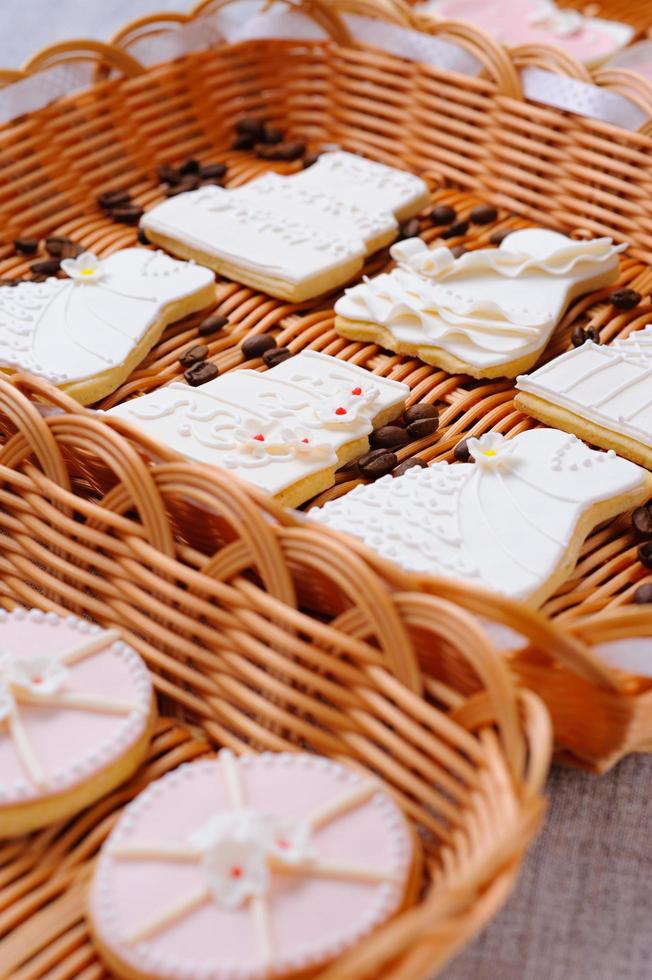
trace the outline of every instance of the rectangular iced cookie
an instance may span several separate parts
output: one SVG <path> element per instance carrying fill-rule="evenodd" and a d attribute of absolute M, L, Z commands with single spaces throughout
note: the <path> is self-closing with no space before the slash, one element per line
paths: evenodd
<path fill-rule="evenodd" d="M 336 469 L 369 449 L 368 434 L 403 413 L 408 386 L 376 375 L 346 362 L 312 351 L 305 351 L 267 371 L 235 370 L 194 389 L 178 382 L 110 409 L 106 415 L 126 420 L 153 439 L 188 458 L 230 469 L 243 479 L 271 493 L 287 506 L 296 506 L 334 484 Z"/>
<path fill-rule="evenodd" d="M 608 346 L 598 345 L 590 341 L 559 356 L 533 373 L 518 378 L 516 405 L 528 414 L 585 438 L 590 443 L 612 449 L 652 470 L 652 325 Z"/>

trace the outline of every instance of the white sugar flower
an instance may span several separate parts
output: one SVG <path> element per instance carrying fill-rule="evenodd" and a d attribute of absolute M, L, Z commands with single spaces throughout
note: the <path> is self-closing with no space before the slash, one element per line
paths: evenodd
<path fill-rule="evenodd" d="M 390 252 L 393 259 L 401 266 L 427 279 L 437 279 L 454 267 L 455 258 L 451 250 L 444 246 L 431 249 L 419 238 L 412 238 L 397 243 L 391 247 Z"/>
<path fill-rule="evenodd" d="M 256 420 L 248 417 L 242 424 L 233 430 L 233 437 L 238 445 L 239 449 L 257 457 L 262 456 L 269 451 L 273 438 L 269 426 Z"/>
<path fill-rule="evenodd" d="M 491 432 L 484 435 L 478 439 L 472 438 L 467 441 L 467 447 L 470 455 L 476 463 L 483 467 L 499 468 L 508 463 L 511 457 L 514 445 L 498 433 Z"/>
<path fill-rule="evenodd" d="M 306 458 L 317 458 L 335 456 L 334 449 L 327 443 L 315 442 L 309 432 L 299 431 L 289 428 L 283 428 L 279 434 L 279 437 L 285 447 L 291 451 L 295 456 Z"/>
<path fill-rule="evenodd" d="M 10 689 L 15 688 L 35 696 L 44 695 L 48 696 L 58 693 L 66 682 L 69 672 L 67 668 L 55 658 L 44 654 L 37 654 L 28 656 L 5 656 L 0 663 L 0 668 L 4 682 Z"/>
<path fill-rule="evenodd" d="M 237 839 L 233 837 L 225 837 L 215 842 L 204 854 L 202 863 L 209 887 L 217 904 L 226 909 L 236 909 L 251 897 L 265 894 L 269 887 L 269 875 L 265 848 L 251 839 Z"/>
<path fill-rule="evenodd" d="M 307 821 L 275 818 L 272 825 L 273 832 L 270 846 L 270 850 L 274 857 L 284 863 L 292 865 L 300 865 L 315 859 L 317 855 L 313 845 L 310 826 Z"/>
<path fill-rule="evenodd" d="M 351 388 L 343 388 L 316 406 L 314 412 L 316 417 L 322 424 L 338 426 L 348 425 L 361 419 L 370 420 L 374 414 L 374 403 L 378 400 L 379 392 L 377 386 L 369 385 L 365 387 L 361 385 L 355 385 Z"/>
<path fill-rule="evenodd" d="M 72 279 L 79 282 L 96 282 L 103 274 L 102 262 L 91 252 L 83 252 L 76 258 L 68 258 L 61 261 L 61 269 Z"/>

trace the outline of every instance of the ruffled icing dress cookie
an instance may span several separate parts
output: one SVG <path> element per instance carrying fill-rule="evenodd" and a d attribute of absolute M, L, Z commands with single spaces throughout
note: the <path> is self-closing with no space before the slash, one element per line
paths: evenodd
<path fill-rule="evenodd" d="M 92 885 L 89 908 L 92 931 L 100 952 L 115 977 L 186 980 L 200 977 L 253 979 L 309 976 L 354 945 L 412 901 L 420 863 L 415 839 L 402 813 L 380 783 L 344 765 L 307 754 L 265 754 L 236 757 L 224 750 L 217 759 L 187 764 L 152 784 L 126 808 L 102 850 Z"/>
<path fill-rule="evenodd" d="M 120 251 L 100 260 L 90 253 L 84 253 L 76 259 L 64 259 L 61 264 L 67 279 L 50 278 L 41 283 L 21 282 L 14 287 L 0 286 L 0 369 L 31 372 L 53 383 L 84 404 L 91 404 L 115 390 L 158 340 L 166 324 L 204 307 L 215 299 L 214 280 L 210 271 L 193 264 L 172 259 L 161 252 L 133 248 Z"/>
<path fill-rule="evenodd" d="M 513 377 L 533 365 L 571 302 L 580 295 L 609 284 L 616 280 L 619 268 L 618 253 L 626 246 L 615 246 L 608 237 L 587 242 L 575 241 L 555 232 L 528 228 L 508 235 L 498 249 L 473 250 L 456 259 L 447 247 L 429 249 L 420 238 L 395 244 L 390 251 L 399 264 L 393 271 L 349 288 L 335 306 L 337 331 L 344 337 L 375 342 L 394 351 L 410 355 L 454 373 L 466 373 L 476 377 Z"/>
<path fill-rule="evenodd" d="M 130 777 L 146 754 L 155 712 L 151 680 L 142 659 L 120 639 L 116 630 L 103 630 L 75 617 L 61 618 L 57 614 L 19 608 L 10 613 L 0 610 L 0 837 L 13 836 L 73 815 Z"/>
<path fill-rule="evenodd" d="M 188 458 L 228 468 L 247 481 L 277 496 L 283 503 L 294 507 L 335 483 L 335 470 L 369 449 L 368 437 L 373 429 L 401 415 L 409 388 L 401 383 L 382 378 L 349 363 L 314 351 L 304 351 L 263 373 L 250 370 L 232 371 L 194 389 L 178 382 L 110 409 L 106 415 L 126 420 L 152 438 Z"/>
<path fill-rule="evenodd" d="M 641 468 L 614 455 L 591 450 L 573 436 L 554 429 L 537 429 L 520 433 L 508 441 L 495 432 L 467 442 L 474 463 L 436 463 L 426 468 L 414 468 L 397 478 L 387 476 L 370 485 L 359 485 L 346 495 L 309 511 L 311 518 L 359 538 L 378 553 L 411 571 L 462 579 L 537 607 L 571 574 L 585 538 L 596 526 L 647 500 L 652 493 L 652 476 Z"/>

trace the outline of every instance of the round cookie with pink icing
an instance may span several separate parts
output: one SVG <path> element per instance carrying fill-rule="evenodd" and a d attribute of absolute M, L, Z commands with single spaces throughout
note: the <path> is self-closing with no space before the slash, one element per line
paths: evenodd
<path fill-rule="evenodd" d="M 18 607 L 11 612 L 0 610 L 0 837 L 11 837 L 69 817 L 115 788 L 135 771 L 147 752 L 155 711 L 152 686 L 147 668 L 137 653 L 121 640 L 117 630 L 107 630 L 71 615 L 66 619 L 52 612 Z"/>
<path fill-rule="evenodd" d="M 112 975 L 129 980 L 204 980 L 261 980 L 266 977 L 308 977 L 359 942 L 413 900 L 421 865 L 414 837 L 399 807 L 377 780 L 350 767 L 311 754 L 267 753 L 237 757 L 226 749 L 216 758 L 187 764 L 154 782 L 127 807 L 101 851 L 88 904 L 94 940 Z"/>

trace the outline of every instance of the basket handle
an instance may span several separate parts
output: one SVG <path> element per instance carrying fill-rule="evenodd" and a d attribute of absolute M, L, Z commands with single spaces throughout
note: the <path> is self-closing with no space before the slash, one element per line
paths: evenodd
<path fill-rule="evenodd" d="M 291 10 L 302 14 L 313 21 L 326 32 L 330 39 L 339 44 L 351 47 L 355 45 L 350 33 L 338 14 L 335 4 L 326 0 L 276 0 L 281 2 Z M 209 14 L 216 13 L 238 0 L 201 0 L 191 11 L 191 18 Z M 268 0 L 266 9 L 272 6 L 275 0 Z"/>
<path fill-rule="evenodd" d="M 50 69 L 61 65 L 79 62 L 89 62 L 97 66 L 108 65 L 126 77 L 134 77 L 142 73 L 144 69 L 140 62 L 126 51 L 106 43 L 91 39 L 80 39 L 56 43 L 42 49 L 26 61 L 22 67 L 23 72 L 29 74 Z"/>
<path fill-rule="evenodd" d="M 511 58 L 518 69 L 530 67 L 535 67 L 591 84 L 592 80 L 589 70 L 572 56 L 561 50 L 548 45 L 538 44 L 516 46 L 510 50 Z"/>
<path fill-rule="evenodd" d="M 607 66 L 596 70 L 593 74 L 594 82 L 600 86 L 618 93 L 639 107 L 649 118 L 636 132 L 647 137 L 652 135 L 652 85 L 649 80 L 635 72 L 624 68 Z"/>

